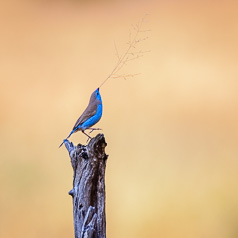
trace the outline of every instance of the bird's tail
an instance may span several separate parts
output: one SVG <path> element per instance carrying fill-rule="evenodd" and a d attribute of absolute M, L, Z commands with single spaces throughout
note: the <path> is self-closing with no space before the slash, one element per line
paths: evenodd
<path fill-rule="evenodd" d="M 73 130 L 72 130 L 68 137 L 65 139 L 63 141 L 60 145 L 59 148 L 63 145 L 66 140 L 77 130 L 75 129 Z"/>
<path fill-rule="evenodd" d="M 66 139 L 65 138 L 61 144 L 60 144 L 59 148 L 63 145 Z"/>

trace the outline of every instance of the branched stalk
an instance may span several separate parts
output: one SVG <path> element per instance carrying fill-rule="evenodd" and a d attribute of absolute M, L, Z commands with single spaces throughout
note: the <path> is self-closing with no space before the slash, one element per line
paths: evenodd
<path fill-rule="evenodd" d="M 108 79 L 113 78 L 122 78 L 126 79 L 128 77 L 133 77 L 139 74 L 118 74 L 118 73 L 123 67 L 128 62 L 139 58 L 143 56 L 143 54 L 149 52 L 147 51 L 133 51 L 133 49 L 135 49 L 137 44 L 149 38 L 147 37 L 138 39 L 138 37 L 139 33 L 143 33 L 148 31 L 150 30 L 141 30 L 144 21 L 144 17 L 139 23 L 134 26 L 135 25 L 132 25 L 133 29 L 135 32 L 135 34 L 132 40 L 130 39 L 128 43 L 128 47 L 124 53 L 120 56 L 115 43 L 114 42 L 115 48 L 115 49 L 118 60 L 115 66 L 111 72 L 108 76 L 102 83 L 100 86 L 101 87 Z"/>

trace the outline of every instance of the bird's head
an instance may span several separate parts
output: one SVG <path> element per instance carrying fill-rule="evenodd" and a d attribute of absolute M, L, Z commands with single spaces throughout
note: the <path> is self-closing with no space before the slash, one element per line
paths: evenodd
<path fill-rule="evenodd" d="M 90 100 L 92 102 L 97 101 L 102 102 L 100 93 L 99 92 L 99 88 L 97 88 L 92 94 Z"/>
<path fill-rule="evenodd" d="M 101 96 L 99 92 L 99 88 L 98 87 L 95 91 L 96 98 L 101 101 Z"/>

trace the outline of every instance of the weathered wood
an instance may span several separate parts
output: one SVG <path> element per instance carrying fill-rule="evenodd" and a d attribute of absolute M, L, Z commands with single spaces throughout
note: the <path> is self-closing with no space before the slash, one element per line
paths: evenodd
<path fill-rule="evenodd" d="M 106 142 L 103 134 L 98 134 L 96 137 L 92 138 L 86 146 L 80 144 L 74 147 L 73 143 L 66 140 L 65 145 L 69 153 L 74 173 L 73 180 L 73 189 L 69 193 L 73 199 L 73 210 L 74 220 L 75 238 L 106 238 L 106 225 L 105 202 L 105 173 L 107 157 L 108 157 L 105 153 Z"/>

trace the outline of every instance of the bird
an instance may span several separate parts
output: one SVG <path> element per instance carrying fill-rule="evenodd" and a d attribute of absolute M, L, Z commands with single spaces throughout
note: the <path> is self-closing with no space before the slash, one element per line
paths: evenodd
<path fill-rule="evenodd" d="M 90 128 L 94 125 L 100 120 L 102 116 L 102 112 L 103 108 L 101 96 L 99 92 L 99 88 L 97 88 L 92 94 L 90 98 L 89 103 L 87 107 L 79 118 L 76 122 L 72 130 L 67 138 L 63 140 L 59 147 L 60 148 L 69 137 L 74 133 L 78 131 L 82 131 L 88 138 L 92 138 L 87 134 L 85 132 L 85 130 L 89 129 L 93 130 L 90 133 L 94 130 L 101 130 L 98 128 Z"/>

